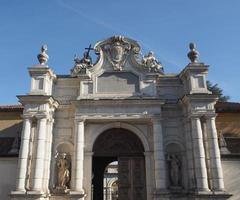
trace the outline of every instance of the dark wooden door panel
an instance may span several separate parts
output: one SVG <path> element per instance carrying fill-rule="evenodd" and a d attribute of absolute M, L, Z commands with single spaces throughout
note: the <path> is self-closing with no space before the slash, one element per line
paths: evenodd
<path fill-rule="evenodd" d="M 118 173 L 119 180 L 119 200 L 146 200 L 145 178 L 145 170 L 144 157 L 119 157 L 118 164 L 119 175 Z"/>

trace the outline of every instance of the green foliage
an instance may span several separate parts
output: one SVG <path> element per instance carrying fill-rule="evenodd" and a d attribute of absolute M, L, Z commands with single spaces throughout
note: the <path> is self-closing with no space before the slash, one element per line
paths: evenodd
<path fill-rule="evenodd" d="M 219 99 L 218 101 L 221 102 L 227 102 L 230 98 L 229 96 L 225 96 L 223 93 L 223 90 L 217 85 L 219 84 L 214 84 L 214 85 L 209 81 L 207 81 L 207 86 L 208 90 L 212 92 L 213 94 L 217 95 Z"/>

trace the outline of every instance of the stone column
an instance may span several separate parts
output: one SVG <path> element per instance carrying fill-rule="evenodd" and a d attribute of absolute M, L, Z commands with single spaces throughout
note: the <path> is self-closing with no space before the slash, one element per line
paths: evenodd
<path fill-rule="evenodd" d="M 87 194 L 86 199 L 87 200 L 92 200 L 91 191 L 92 193 L 92 160 L 93 152 L 89 152 L 85 151 L 84 154 L 84 170 L 85 174 L 84 175 L 85 179 L 84 184 L 84 188 L 86 189 L 85 193 Z"/>
<path fill-rule="evenodd" d="M 166 169 L 165 164 L 166 164 L 165 160 L 165 156 L 163 146 L 163 134 L 162 130 L 161 119 L 154 119 L 153 122 L 153 132 L 154 148 L 154 152 L 155 170 L 155 178 L 156 192 L 165 191 L 166 189 Z"/>
<path fill-rule="evenodd" d="M 188 179 L 184 178 L 184 181 L 187 181 L 187 187 L 191 190 L 193 190 L 196 186 L 195 178 L 194 173 L 194 165 L 193 148 L 191 132 L 191 121 L 186 116 L 185 121 L 185 131 L 186 151 L 187 162 L 187 167 L 188 168 L 184 169 L 184 174 L 185 172 L 188 176 Z"/>
<path fill-rule="evenodd" d="M 194 118 L 191 118 L 192 128 L 192 140 L 193 144 L 194 160 L 195 178 L 196 176 L 197 189 L 199 192 L 204 191 L 209 191 L 208 181 L 206 164 L 205 157 L 205 152 L 203 142 L 203 135 L 202 131 L 200 118 L 196 117 L 192 117 Z"/>
<path fill-rule="evenodd" d="M 153 184 L 152 171 L 152 162 L 153 164 L 152 160 L 153 152 L 152 152 L 146 151 L 148 152 L 144 152 L 145 160 L 145 164 L 146 172 L 145 170 L 146 176 L 146 182 L 147 198 L 148 200 L 151 199 L 152 196 L 151 191 L 152 187 L 154 183 Z"/>
<path fill-rule="evenodd" d="M 18 174 L 16 186 L 16 191 L 23 191 L 24 193 L 25 189 L 26 191 L 25 186 L 26 179 L 28 164 L 29 146 L 30 142 L 31 126 L 31 119 L 28 117 L 24 117 L 23 126 L 21 137 L 21 143 L 19 155 L 18 166 Z"/>
<path fill-rule="evenodd" d="M 46 153 L 46 145 L 45 147 L 46 141 L 47 131 L 46 127 L 46 123 L 47 121 L 46 116 L 40 116 L 42 117 L 38 117 L 37 127 L 36 140 L 36 152 L 34 156 L 34 162 L 35 164 L 33 170 L 34 170 L 32 184 L 32 190 L 35 191 L 39 192 L 43 192 L 44 171 L 45 158 Z"/>
<path fill-rule="evenodd" d="M 45 163 L 44 180 L 44 185 L 46 192 L 49 192 L 49 187 L 50 171 L 50 166 L 52 151 L 52 131 L 54 119 L 49 119 L 47 123 L 47 131 L 46 148 L 46 152 L 45 159 L 46 165 Z"/>
<path fill-rule="evenodd" d="M 206 122 L 207 130 L 207 135 L 209 147 L 210 167 L 210 171 L 212 178 L 212 190 L 217 191 L 224 191 L 224 185 L 222 168 L 221 163 L 220 152 L 218 143 L 218 139 L 215 122 L 215 117 L 209 117 L 211 118 L 207 118 Z"/>
<path fill-rule="evenodd" d="M 84 151 L 84 121 L 82 120 L 80 120 L 75 122 L 75 128 L 74 147 L 74 162 L 75 168 L 74 166 L 75 171 L 73 179 L 73 186 L 72 190 L 76 193 L 82 194 L 84 193 L 83 186 L 83 169 Z"/>

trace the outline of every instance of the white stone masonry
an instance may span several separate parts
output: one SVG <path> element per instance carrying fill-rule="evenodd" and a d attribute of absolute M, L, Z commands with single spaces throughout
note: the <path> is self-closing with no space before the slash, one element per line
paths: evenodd
<path fill-rule="evenodd" d="M 159 191 L 159 190 L 162 191 L 166 190 L 166 172 L 165 161 L 165 157 L 163 147 L 163 137 L 161 120 L 159 119 L 154 119 L 153 122 L 153 126 L 154 144 L 154 151 L 155 169 L 155 178 L 156 190 Z"/>
<path fill-rule="evenodd" d="M 19 156 L 18 170 L 18 174 L 16 186 L 16 191 L 25 191 L 25 186 L 27 170 L 29 150 L 30 139 L 31 129 L 31 119 L 27 117 L 24 117 L 22 133 L 21 138 L 21 146 Z"/>
<path fill-rule="evenodd" d="M 34 162 L 35 164 L 33 169 L 34 169 L 32 184 L 32 188 L 30 188 L 34 191 L 42 192 L 43 191 L 44 175 L 45 153 L 47 130 L 46 131 L 47 120 L 45 116 L 42 118 L 43 117 L 38 118 L 37 126 L 36 143 L 36 153 L 34 156 Z"/>
<path fill-rule="evenodd" d="M 72 177 L 73 181 L 73 185 L 72 190 L 75 192 L 84 193 L 83 188 L 83 169 L 84 151 L 84 121 L 76 121 L 75 127 L 76 131 L 75 129 L 74 151 L 74 155 L 75 163 L 74 161 L 75 166 L 75 170 L 74 177 Z"/>
<path fill-rule="evenodd" d="M 207 133 L 209 145 L 210 163 L 210 170 L 212 178 L 212 190 L 217 191 L 223 191 L 224 189 L 224 185 L 222 168 L 221 163 L 220 152 L 218 143 L 218 139 L 215 122 L 215 117 L 211 117 L 206 120 L 207 129 L 208 135 Z"/>
<path fill-rule="evenodd" d="M 193 117 L 192 119 L 191 117 L 192 129 L 192 134 L 194 158 L 194 162 L 195 166 L 194 165 L 195 171 L 195 176 L 197 185 L 197 189 L 199 192 L 204 191 L 209 191 L 208 181 L 207 170 L 206 166 L 205 153 L 203 141 L 203 135 L 201 126 L 201 122 L 199 117 Z"/>

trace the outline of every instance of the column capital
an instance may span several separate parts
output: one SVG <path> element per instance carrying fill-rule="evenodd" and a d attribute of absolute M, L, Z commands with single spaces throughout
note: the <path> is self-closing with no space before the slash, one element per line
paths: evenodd
<path fill-rule="evenodd" d="M 86 120 L 82 118 L 75 118 L 74 121 L 76 124 L 80 123 L 84 123 Z"/>
<path fill-rule="evenodd" d="M 49 117 L 48 120 L 49 123 L 54 123 L 54 121 L 55 121 L 53 117 Z"/>
<path fill-rule="evenodd" d="M 25 120 L 32 120 L 33 116 L 33 114 L 24 114 L 20 116 Z"/>
<path fill-rule="evenodd" d="M 199 120 L 205 115 L 195 114 L 191 114 L 187 117 L 191 120 Z"/>
<path fill-rule="evenodd" d="M 217 114 L 215 113 L 210 113 L 212 114 L 208 114 L 204 116 L 206 119 L 207 120 L 211 119 L 215 119 L 217 116 Z"/>
<path fill-rule="evenodd" d="M 47 119 L 48 117 L 47 113 L 38 113 L 34 116 L 38 119 L 45 119 L 43 118 Z"/>

